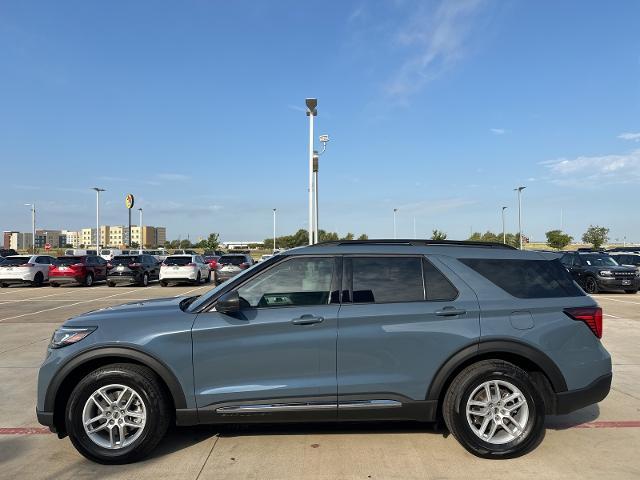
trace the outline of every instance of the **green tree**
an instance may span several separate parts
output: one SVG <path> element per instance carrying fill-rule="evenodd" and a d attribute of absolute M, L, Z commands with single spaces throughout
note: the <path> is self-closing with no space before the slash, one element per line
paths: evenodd
<path fill-rule="evenodd" d="M 560 230 L 556 229 L 556 230 L 547 231 L 545 234 L 547 239 L 547 245 L 560 251 L 572 242 L 573 238 Z"/>
<path fill-rule="evenodd" d="M 490 231 L 486 231 L 485 233 L 475 232 L 468 238 L 469 241 L 490 242 L 503 243 L 503 237 L 501 233 L 497 234 Z M 519 247 L 519 234 L 506 233 L 505 238 L 506 244 L 515 247 Z"/>
<path fill-rule="evenodd" d="M 363 233 L 364 234 L 362 234 L 356 239 L 361 240 L 367 240 L 369 239 L 368 235 Z"/>
<path fill-rule="evenodd" d="M 218 249 L 219 243 L 219 233 L 210 233 L 207 239 L 204 239 L 197 243 L 195 247 L 200 248 L 207 250 L 214 250 Z"/>
<path fill-rule="evenodd" d="M 608 242 L 609 238 L 608 236 L 609 232 L 609 228 L 591 225 L 583 235 L 582 239 L 584 242 L 592 244 L 594 249 L 599 249 L 603 245 Z"/>
<path fill-rule="evenodd" d="M 193 246 L 190 240 L 186 239 L 184 239 L 179 242 L 179 246 L 176 248 L 184 249 L 193 248 Z"/>
<path fill-rule="evenodd" d="M 447 234 L 443 231 L 437 230 L 439 229 L 434 229 L 432 232 L 431 240 L 441 241 L 447 239 Z"/>
<path fill-rule="evenodd" d="M 355 236 L 353 233 L 349 232 L 340 240 L 354 240 Z"/>

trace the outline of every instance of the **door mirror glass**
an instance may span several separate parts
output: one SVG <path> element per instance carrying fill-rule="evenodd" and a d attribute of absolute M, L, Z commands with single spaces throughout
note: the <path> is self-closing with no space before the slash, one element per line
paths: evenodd
<path fill-rule="evenodd" d="M 216 311 L 225 314 L 229 314 L 236 313 L 240 311 L 240 302 L 239 295 L 237 290 L 233 290 L 224 294 L 217 300 L 216 305 Z"/>

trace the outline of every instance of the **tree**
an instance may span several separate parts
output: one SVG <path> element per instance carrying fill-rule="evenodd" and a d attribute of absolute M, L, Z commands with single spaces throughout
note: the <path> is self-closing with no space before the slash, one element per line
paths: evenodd
<path fill-rule="evenodd" d="M 180 241 L 179 244 L 178 248 L 183 249 L 192 248 L 193 246 L 189 239 L 184 239 Z"/>
<path fill-rule="evenodd" d="M 556 229 L 546 232 L 547 245 L 558 250 L 561 250 L 571 243 L 574 238 L 561 231 Z"/>
<path fill-rule="evenodd" d="M 356 239 L 361 240 L 367 240 L 369 239 L 368 235 L 363 233 L 364 234 L 362 234 Z"/>
<path fill-rule="evenodd" d="M 591 225 L 583 235 L 582 240 L 586 243 L 591 243 L 594 249 L 599 249 L 603 244 L 607 243 L 609 239 L 608 235 L 609 233 L 609 229 L 605 227 L 595 226 Z"/>
<path fill-rule="evenodd" d="M 503 243 L 503 238 L 502 233 L 498 234 L 488 231 L 484 232 L 486 233 L 474 232 L 468 239 L 469 241 L 488 242 Z M 505 244 L 518 248 L 519 246 L 519 234 L 506 233 L 505 238 Z"/>
<path fill-rule="evenodd" d="M 140 247 L 138 242 L 132 242 L 130 245 L 131 248 L 135 249 L 139 249 Z"/>
<path fill-rule="evenodd" d="M 197 243 L 195 247 L 200 248 L 207 250 L 214 250 L 218 249 L 219 243 L 219 233 L 210 233 L 207 239 L 204 239 Z"/>
<path fill-rule="evenodd" d="M 447 238 L 447 234 L 443 231 L 437 230 L 439 229 L 433 229 L 431 239 L 434 240 L 439 241 L 446 240 Z"/>
<path fill-rule="evenodd" d="M 353 233 L 349 232 L 340 240 L 354 240 L 355 236 Z"/>

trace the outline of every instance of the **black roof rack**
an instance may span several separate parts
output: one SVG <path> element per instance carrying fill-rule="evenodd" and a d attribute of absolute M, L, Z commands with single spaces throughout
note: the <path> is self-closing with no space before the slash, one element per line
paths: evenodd
<path fill-rule="evenodd" d="M 481 247 L 495 248 L 515 250 L 512 246 L 496 242 L 471 241 L 445 240 L 431 240 L 409 239 L 370 239 L 368 240 L 346 240 L 326 241 L 317 243 L 310 246 L 331 246 L 354 245 L 396 245 L 419 246 L 458 246 Z"/>

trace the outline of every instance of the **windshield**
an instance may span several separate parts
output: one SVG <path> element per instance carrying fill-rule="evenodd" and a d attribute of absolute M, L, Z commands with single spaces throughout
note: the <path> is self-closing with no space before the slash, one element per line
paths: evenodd
<path fill-rule="evenodd" d="M 180 256 L 176 257 L 168 257 L 163 263 L 164 265 L 171 266 L 184 266 L 189 264 L 192 263 L 192 257 L 188 256 Z"/>
<path fill-rule="evenodd" d="M 598 266 L 596 267 L 605 266 L 617 266 L 618 264 L 612 257 L 605 255 L 583 255 L 582 259 L 586 266 Z"/>
<path fill-rule="evenodd" d="M 232 255 L 227 255 L 223 256 L 218 259 L 218 263 L 219 263 L 223 265 L 239 265 L 243 263 L 246 263 L 246 259 L 244 256 Z"/>

